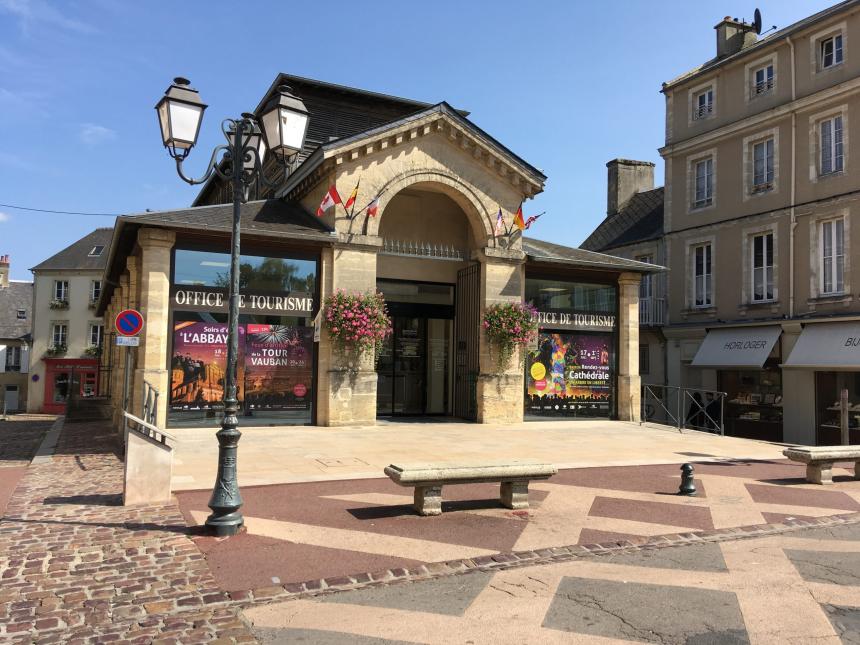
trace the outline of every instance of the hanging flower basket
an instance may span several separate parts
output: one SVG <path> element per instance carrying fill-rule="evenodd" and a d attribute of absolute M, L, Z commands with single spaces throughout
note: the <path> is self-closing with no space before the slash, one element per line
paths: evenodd
<path fill-rule="evenodd" d="M 499 372 L 504 372 L 508 365 L 515 349 L 529 344 L 535 337 L 537 333 L 536 309 L 531 305 L 523 303 L 493 304 L 486 309 L 483 319 L 483 326 L 487 338 L 497 351 L 497 368 Z"/>
<path fill-rule="evenodd" d="M 329 335 L 338 347 L 350 354 L 361 356 L 368 352 L 373 352 L 377 357 L 383 342 L 392 332 L 391 321 L 382 294 L 374 292 L 360 293 L 349 293 L 339 291 L 326 298 L 324 305 L 325 324 Z"/>

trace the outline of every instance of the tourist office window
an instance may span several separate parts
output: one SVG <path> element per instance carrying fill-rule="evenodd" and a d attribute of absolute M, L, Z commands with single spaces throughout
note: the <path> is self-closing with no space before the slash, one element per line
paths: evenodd
<path fill-rule="evenodd" d="M 751 245 L 752 287 L 752 302 L 762 302 L 774 300 L 774 261 L 773 232 L 768 232 L 763 234 L 753 236 Z"/>
<path fill-rule="evenodd" d="M 538 310 L 538 334 L 535 342 L 527 351 L 525 365 L 525 416 L 534 419 L 549 417 L 606 418 L 615 415 L 617 289 L 615 285 L 577 282 L 530 277 L 526 279 L 525 300 Z"/>
<path fill-rule="evenodd" d="M 841 172 L 844 167 L 843 134 L 843 120 L 841 114 L 828 119 L 822 120 L 819 124 L 820 150 L 820 175 L 826 175 Z"/>
<path fill-rule="evenodd" d="M 773 186 L 775 171 L 774 148 L 774 138 L 771 137 L 766 140 L 753 144 L 753 181 L 752 192 L 756 193 L 770 190 Z"/>
<path fill-rule="evenodd" d="M 821 293 L 825 295 L 840 294 L 844 291 L 844 220 L 840 218 L 833 220 L 822 222 L 820 232 L 821 282 Z"/>
<path fill-rule="evenodd" d="M 702 244 L 694 247 L 693 251 L 694 297 L 694 307 L 709 307 L 713 305 L 712 280 L 712 244 Z"/>
<path fill-rule="evenodd" d="M 694 196 L 693 207 L 698 208 L 710 205 L 713 200 L 713 158 L 709 157 L 695 162 L 694 187 Z"/>
<path fill-rule="evenodd" d="M 313 317 L 318 307 L 316 281 L 318 260 L 314 257 L 276 257 L 248 254 L 240 258 L 240 306 L 237 381 L 241 426 L 312 424 L 315 386 Z M 170 402 L 168 422 L 171 427 L 219 425 L 223 414 L 224 383 L 226 370 L 229 268 L 230 256 L 226 253 L 182 248 L 175 250 L 171 294 L 173 333 L 170 361 Z"/>

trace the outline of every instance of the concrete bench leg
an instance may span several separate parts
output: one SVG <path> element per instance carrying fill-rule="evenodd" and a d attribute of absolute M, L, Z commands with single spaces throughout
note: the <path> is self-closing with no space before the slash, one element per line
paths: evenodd
<path fill-rule="evenodd" d="M 434 486 L 420 487 L 414 488 L 414 507 L 417 513 L 423 516 L 441 515 L 442 511 L 441 507 L 442 497 L 442 486 Z"/>
<path fill-rule="evenodd" d="M 529 508 L 528 495 L 528 486 L 529 482 L 502 482 L 500 488 L 500 500 L 502 505 L 511 509 L 525 509 Z"/>
<path fill-rule="evenodd" d="M 807 464 L 806 473 L 806 478 L 808 482 L 817 484 L 828 485 L 832 484 L 832 463 L 820 463 L 814 464 Z"/>
<path fill-rule="evenodd" d="M 860 480 L 860 460 L 856 461 L 855 460 L 854 469 L 854 479 L 856 480 Z"/>

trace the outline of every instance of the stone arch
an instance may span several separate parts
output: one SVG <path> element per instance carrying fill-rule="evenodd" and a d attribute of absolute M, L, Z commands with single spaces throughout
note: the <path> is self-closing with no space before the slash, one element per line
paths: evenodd
<path fill-rule="evenodd" d="M 452 199 L 465 213 L 475 240 L 481 245 L 488 244 L 493 237 L 492 215 L 479 197 L 475 188 L 452 173 L 443 170 L 422 169 L 408 171 L 390 178 L 380 189 L 378 217 L 370 218 L 365 216 L 365 233 L 370 236 L 378 235 L 381 222 L 387 206 L 394 197 L 403 190 L 410 187 L 421 188 L 423 183 L 425 189 L 443 193 Z"/>

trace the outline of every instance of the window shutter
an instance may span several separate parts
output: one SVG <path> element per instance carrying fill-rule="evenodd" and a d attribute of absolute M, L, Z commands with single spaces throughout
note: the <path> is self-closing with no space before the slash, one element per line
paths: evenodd
<path fill-rule="evenodd" d="M 4 373 L 6 370 L 6 354 L 7 350 L 5 345 L 0 345 L 0 373 Z"/>
<path fill-rule="evenodd" d="M 29 373 L 30 348 L 26 345 L 21 345 L 21 356 L 20 363 L 21 361 L 20 372 L 23 373 Z"/>
<path fill-rule="evenodd" d="M 820 127 L 821 149 L 821 172 L 824 174 L 832 172 L 832 121 L 828 120 L 821 122 Z"/>

